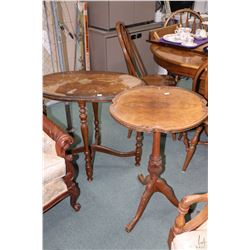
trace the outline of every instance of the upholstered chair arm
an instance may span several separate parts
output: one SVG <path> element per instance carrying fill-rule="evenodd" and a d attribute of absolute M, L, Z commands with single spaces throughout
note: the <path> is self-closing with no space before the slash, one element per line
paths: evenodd
<path fill-rule="evenodd" d="M 191 231 L 196 229 L 205 222 L 208 218 L 208 204 L 206 204 L 200 212 L 193 218 L 189 221 L 187 223 L 185 217 L 189 210 L 191 205 L 195 203 L 202 202 L 208 202 L 208 193 L 204 193 L 206 194 L 200 194 L 188 195 L 183 198 L 179 203 L 178 209 L 179 213 L 175 220 L 175 222 L 174 226 L 170 229 L 168 241 L 169 246 L 170 246 L 172 241 L 175 236 L 175 235 L 182 234 L 180 233 Z"/>
<path fill-rule="evenodd" d="M 67 156 L 66 151 L 73 142 L 73 138 L 62 130 L 62 129 L 51 121 L 44 115 L 43 116 L 43 129 L 44 131 L 50 138 L 56 142 L 56 151 L 57 155 L 64 158 L 68 160 L 70 160 L 72 159 L 72 155 L 68 155 Z"/>

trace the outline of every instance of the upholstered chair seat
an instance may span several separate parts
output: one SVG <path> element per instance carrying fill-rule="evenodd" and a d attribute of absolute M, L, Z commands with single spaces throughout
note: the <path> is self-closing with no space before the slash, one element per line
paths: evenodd
<path fill-rule="evenodd" d="M 207 237 L 207 221 L 200 226 L 200 227 L 193 231 L 185 232 L 181 234 L 175 236 L 174 240 L 172 241 L 171 250 L 182 250 L 186 249 L 191 250 L 195 250 L 199 249 L 206 250 L 208 245 L 207 242 L 208 242 Z"/>

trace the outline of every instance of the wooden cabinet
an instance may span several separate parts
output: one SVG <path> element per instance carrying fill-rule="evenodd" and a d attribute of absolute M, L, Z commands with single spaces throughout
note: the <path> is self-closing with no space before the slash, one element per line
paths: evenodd
<path fill-rule="evenodd" d="M 116 31 L 111 31 L 109 32 L 98 29 L 93 28 L 89 28 L 90 55 L 91 57 L 91 69 L 97 71 L 108 71 L 121 72 L 128 73 L 124 57 L 118 39 Z M 152 23 L 150 24 L 142 25 L 129 28 L 128 30 L 134 41 L 139 52 L 146 69 L 149 74 L 157 73 L 158 68 L 157 64 L 153 61 L 153 56 L 150 50 L 150 43 L 146 42 L 149 37 L 149 31 L 156 28 L 160 27 L 160 23 Z"/>
<path fill-rule="evenodd" d="M 153 56 L 149 48 L 150 44 L 146 41 L 149 37 L 149 31 L 160 27 L 160 23 L 154 23 L 155 7 L 155 1 L 92 1 L 88 3 L 89 27 L 89 36 L 91 68 L 91 70 L 122 72 L 127 73 L 127 69 L 124 57 L 117 36 L 115 25 L 117 21 L 122 21 L 125 25 L 130 27 L 128 30 L 133 37 L 135 43 L 144 63 L 148 73 L 157 73 L 158 67 L 154 61 Z"/>
<path fill-rule="evenodd" d="M 151 22 L 154 20 L 155 10 L 155 1 L 92 1 L 88 3 L 89 26 L 105 30 L 110 30 L 114 29 L 117 21 L 121 21 L 125 23 L 125 25 L 132 25 Z"/>

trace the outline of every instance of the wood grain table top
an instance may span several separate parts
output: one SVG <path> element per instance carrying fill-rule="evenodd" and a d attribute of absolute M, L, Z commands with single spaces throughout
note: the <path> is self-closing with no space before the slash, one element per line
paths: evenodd
<path fill-rule="evenodd" d="M 189 49 L 189 50 L 171 46 L 164 46 L 153 44 L 150 47 L 151 51 L 155 57 L 166 62 L 171 63 L 174 65 L 178 65 L 179 66 L 197 70 L 202 63 L 206 60 L 207 60 L 208 55 L 203 52 L 203 48 L 207 46 L 208 46 L 207 42 L 206 44 L 202 45 L 197 48 L 193 49 Z"/>
<path fill-rule="evenodd" d="M 124 90 L 127 89 L 142 85 L 144 85 L 144 82 L 137 78 L 127 74 L 111 72 L 77 71 L 72 71 L 68 72 L 63 72 L 50 74 L 43 77 L 43 96 L 47 98 L 55 100 L 70 101 L 76 101 L 80 100 L 89 101 L 111 101 L 114 96 Z"/>
<path fill-rule="evenodd" d="M 142 86 L 127 90 L 126 90 L 119 94 L 113 99 L 113 103 L 110 107 L 110 112 L 114 119 L 123 125 L 141 132 L 179 132 L 191 129 L 199 125 L 204 120 L 207 118 L 207 102 L 203 97 L 196 93 L 182 88 L 162 86 L 161 87 L 151 86 Z"/>

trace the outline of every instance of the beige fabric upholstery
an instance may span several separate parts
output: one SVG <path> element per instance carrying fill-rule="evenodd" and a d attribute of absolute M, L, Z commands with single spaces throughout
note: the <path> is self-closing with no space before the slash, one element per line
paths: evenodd
<path fill-rule="evenodd" d="M 207 250 L 208 246 L 207 239 L 207 222 L 205 222 L 198 228 L 196 229 L 198 230 L 183 233 L 175 236 L 171 246 L 171 250 L 198 250 L 196 249 L 202 250 Z"/>
<path fill-rule="evenodd" d="M 44 185 L 43 186 L 43 207 L 55 198 L 61 194 L 67 191 L 67 187 L 62 178 L 61 178 Z"/>
<path fill-rule="evenodd" d="M 43 131 L 43 152 L 46 153 L 56 154 L 55 145 L 55 141 L 53 140 Z"/>
<path fill-rule="evenodd" d="M 57 156 L 55 148 L 55 141 L 52 140 L 47 134 L 43 132 L 44 133 L 43 138 L 43 183 L 46 184 L 51 181 L 62 177 L 65 176 L 66 172 L 65 160 L 61 157 Z"/>
<path fill-rule="evenodd" d="M 59 178 L 65 176 L 66 172 L 65 161 L 63 158 L 49 154 L 44 153 L 43 156 L 43 184 L 46 184 L 51 181 Z"/>
<path fill-rule="evenodd" d="M 66 160 L 61 157 L 57 156 L 57 154 L 55 148 L 55 141 L 53 141 L 44 131 L 43 134 L 43 205 L 45 205 L 51 201 L 59 195 L 67 191 L 67 187 L 62 178 L 66 173 L 66 168 L 65 161 Z"/>

